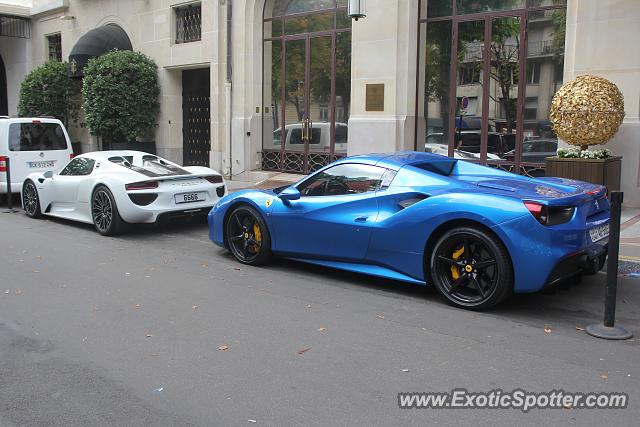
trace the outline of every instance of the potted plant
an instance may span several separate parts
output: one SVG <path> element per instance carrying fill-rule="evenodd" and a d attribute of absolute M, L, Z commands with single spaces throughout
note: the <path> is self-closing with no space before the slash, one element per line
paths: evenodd
<path fill-rule="evenodd" d="M 90 60 L 84 71 L 84 77 L 82 91 L 86 122 L 91 133 L 100 137 L 103 149 L 131 149 L 156 153 L 155 141 L 144 141 L 140 140 L 157 126 L 157 118 L 159 111 L 158 97 L 160 92 L 157 74 L 157 67 L 154 61 L 142 53 L 130 51 L 114 51 Z"/>
<path fill-rule="evenodd" d="M 79 110 L 79 102 L 75 98 L 80 92 L 80 88 L 77 82 L 68 78 L 68 64 L 64 62 L 50 61 L 32 70 L 21 83 L 18 107 L 18 115 L 25 117 L 40 117 L 45 116 L 54 117 L 62 121 L 67 129 L 71 121 L 77 119 Z"/>
<path fill-rule="evenodd" d="M 614 156 L 606 149 L 589 151 L 588 146 L 606 144 L 616 133 L 624 118 L 624 98 L 617 86 L 604 78 L 587 75 L 582 75 L 564 85 L 553 97 L 550 118 L 557 135 L 568 144 L 578 148 L 560 148 L 556 157 L 546 158 L 546 175 L 575 179 L 605 185 L 609 191 L 620 189 L 621 157 Z"/>

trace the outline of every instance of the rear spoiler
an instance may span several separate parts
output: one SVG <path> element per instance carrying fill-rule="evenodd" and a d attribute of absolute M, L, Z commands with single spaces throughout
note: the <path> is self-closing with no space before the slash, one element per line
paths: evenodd
<path fill-rule="evenodd" d="M 190 180 L 202 178 L 213 184 L 220 184 L 224 182 L 223 178 L 220 174 L 202 173 L 197 174 L 179 175 L 156 177 L 141 181 L 132 182 L 124 185 L 127 191 L 156 189 L 160 182 L 173 181 Z"/>

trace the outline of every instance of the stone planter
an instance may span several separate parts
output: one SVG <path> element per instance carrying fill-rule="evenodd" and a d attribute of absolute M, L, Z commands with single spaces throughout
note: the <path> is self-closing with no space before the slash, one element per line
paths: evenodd
<path fill-rule="evenodd" d="M 557 157 L 548 157 L 546 160 L 546 176 L 567 178 L 589 182 L 606 186 L 609 192 L 620 189 L 621 173 L 621 163 L 622 157 L 611 157 L 603 159 L 562 158 Z"/>

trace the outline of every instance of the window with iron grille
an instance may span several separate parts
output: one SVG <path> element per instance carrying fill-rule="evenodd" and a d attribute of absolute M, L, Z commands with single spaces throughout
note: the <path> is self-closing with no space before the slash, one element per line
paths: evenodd
<path fill-rule="evenodd" d="M 62 51 L 61 38 L 61 34 L 56 34 L 47 36 L 48 47 L 49 61 L 55 61 L 62 62 Z"/>
<path fill-rule="evenodd" d="M 191 4 L 174 8 L 175 12 L 176 37 L 175 44 L 197 41 L 201 40 L 201 3 Z"/>

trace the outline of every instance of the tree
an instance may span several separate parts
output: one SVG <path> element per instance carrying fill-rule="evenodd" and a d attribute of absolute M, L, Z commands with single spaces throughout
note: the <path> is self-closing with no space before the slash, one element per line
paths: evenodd
<path fill-rule="evenodd" d="M 137 137 L 143 135 L 156 126 L 159 109 L 158 97 L 160 92 L 157 75 L 157 66 L 153 60 L 141 53 L 130 51 L 114 51 L 90 60 L 84 71 L 84 79 L 82 91 L 87 124 L 92 134 L 99 136 L 107 143 L 133 141 Z"/>
<path fill-rule="evenodd" d="M 76 118 L 80 104 L 73 99 L 80 91 L 78 82 L 68 78 L 68 64 L 64 62 L 50 61 L 31 71 L 25 78 L 21 84 L 18 108 L 19 116 L 52 116 L 62 121 L 66 128 L 70 121 Z"/>
<path fill-rule="evenodd" d="M 491 58 L 491 63 L 490 76 L 500 88 L 501 98 L 507 124 L 507 132 L 512 134 L 515 126 L 517 111 L 517 98 L 512 98 L 511 93 L 512 88 L 517 85 L 520 77 L 519 73 L 520 31 L 521 19 L 508 17 L 494 20 L 492 28 L 492 39 L 490 44 Z M 492 98 L 496 103 L 501 101 L 492 96 Z"/>

